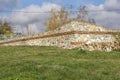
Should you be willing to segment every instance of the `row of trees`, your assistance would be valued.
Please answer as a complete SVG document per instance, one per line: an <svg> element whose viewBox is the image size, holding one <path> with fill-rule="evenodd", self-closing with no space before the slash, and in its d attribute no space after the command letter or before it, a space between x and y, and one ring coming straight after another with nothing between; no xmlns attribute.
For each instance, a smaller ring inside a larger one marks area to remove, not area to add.
<svg viewBox="0 0 120 80"><path fill-rule="evenodd" d="M85 18L88 14L88 10L87 12L86 6L79 7L77 11L73 11L73 7L71 4L70 9L62 8L58 11L57 11L54 9L52 9L50 13L50 16L49 20L45 21L44 25L45 23L45 26L49 27L47 29L47 31L56 29L56 28L60 27L60 26L65 24L73 20L81 21L85 21ZM95 23L95 21L96 20L92 19L89 18L88 22L93 23ZM73 12L74 14L75 15L72 14Z"/></svg>
<svg viewBox="0 0 120 80"><path fill-rule="evenodd" d="M13 33L12 30L10 23L6 22L4 22L0 21L0 34L9 34Z"/></svg>

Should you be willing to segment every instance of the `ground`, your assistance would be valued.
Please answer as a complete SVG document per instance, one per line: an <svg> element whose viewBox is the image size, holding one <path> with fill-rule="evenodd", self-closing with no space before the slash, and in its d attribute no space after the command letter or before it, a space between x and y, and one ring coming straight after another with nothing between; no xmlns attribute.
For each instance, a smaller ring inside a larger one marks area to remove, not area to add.
<svg viewBox="0 0 120 80"><path fill-rule="evenodd" d="M73 49L69 50L70 49L64 49L53 47L34 47L30 46L12 47L2 47L1 45L0 50L0 80L120 80L120 50L116 50L111 52L107 52L93 51L91 52L77 49Z"/></svg>

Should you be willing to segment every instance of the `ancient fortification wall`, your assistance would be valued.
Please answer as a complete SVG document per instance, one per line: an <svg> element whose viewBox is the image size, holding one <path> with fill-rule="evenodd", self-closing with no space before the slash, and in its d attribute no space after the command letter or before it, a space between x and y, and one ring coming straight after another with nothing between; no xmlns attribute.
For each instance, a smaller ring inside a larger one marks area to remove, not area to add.
<svg viewBox="0 0 120 80"><path fill-rule="evenodd" d="M74 48L78 48L86 50L90 50L90 51L94 50L107 51L111 51L112 49L116 49L120 48L120 43L117 42L115 38L110 34L113 33L109 30L99 26L87 23L80 22L74 21L61 27L53 31L46 32L35 35L34 35L27 37L23 37L19 39L14 39L5 41L1 41L0 44L0 45L9 46L7 45L12 46L28 45L33 46L55 46L68 49Z"/></svg>

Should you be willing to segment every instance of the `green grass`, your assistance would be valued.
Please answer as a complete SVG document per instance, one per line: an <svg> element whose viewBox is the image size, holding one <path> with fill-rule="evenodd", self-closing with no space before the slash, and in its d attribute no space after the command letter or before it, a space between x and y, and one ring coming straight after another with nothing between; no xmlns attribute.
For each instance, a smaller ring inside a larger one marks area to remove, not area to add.
<svg viewBox="0 0 120 80"><path fill-rule="evenodd" d="M28 46L16 47L2 47L1 45L0 50L0 80L120 80L120 50L113 51L108 53L109 52L104 52L94 51L92 52L80 50L79 49L65 50L60 48L50 47L32 47Z"/></svg>

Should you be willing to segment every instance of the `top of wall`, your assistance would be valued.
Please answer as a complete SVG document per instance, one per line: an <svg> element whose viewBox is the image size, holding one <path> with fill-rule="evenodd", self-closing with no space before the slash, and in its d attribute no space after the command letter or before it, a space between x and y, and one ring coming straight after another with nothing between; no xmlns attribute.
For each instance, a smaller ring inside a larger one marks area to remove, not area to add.
<svg viewBox="0 0 120 80"><path fill-rule="evenodd" d="M72 30L77 31L107 31L108 29L100 26L98 25L92 24L85 22L75 21L73 21L69 23L65 25L64 25L57 30L60 31L74 31Z"/></svg>
<svg viewBox="0 0 120 80"><path fill-rule="evenodd" d="M91 32L89 31L96 32L107 32L111 30L98 25L87 23L89 22L84 22L80 21L82 22L78 21L71 21L71 22L59 27L58 28L54 30L41 33L37 34L40 35L44 35L45 34L46 35L47 34L60 33L71 31L82 31L89 32L87 31Z"/></svg>

